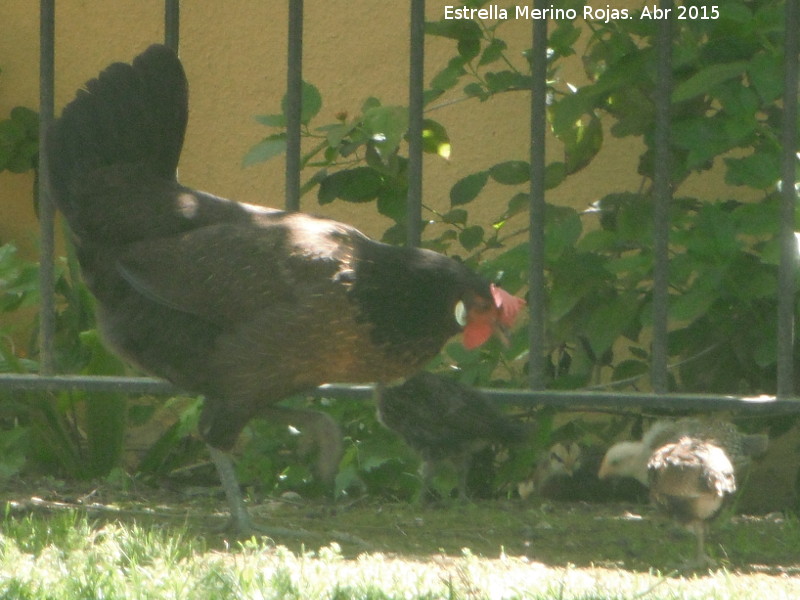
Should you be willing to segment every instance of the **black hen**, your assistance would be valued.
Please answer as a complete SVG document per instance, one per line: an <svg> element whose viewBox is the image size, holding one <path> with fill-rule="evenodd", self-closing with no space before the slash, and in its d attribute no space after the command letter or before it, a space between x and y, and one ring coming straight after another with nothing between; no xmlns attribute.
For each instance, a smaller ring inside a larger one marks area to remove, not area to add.
<svg viewBox="0 0 800 600"><path fill-rule="evenodd" d="M382 424L402 437L422 458L421 473L426 494L432 494L431 480L440 461L451 461L458 473L458 492L461 499L467 499L467 478L472 457L477 452L492 443L509 445L521 442L529 436L529 429L502 413L479 392L451 379L426 372L421 372L400 385L379 390L378 400L378 418Z"/></svg>
<svg viewBox="0 0 800 600"><path fill-rule="evenodd" d="M349 225L300 213L288 213L227 200L180 185L175 177L187 120L187 82L178 57L164 46L152 46L130 64L114 63L87 84L48 131L46 149L50 190L73 233L84 278L97 300L97 319L110 347L144 370L206 397L200 425L227 494L234 526L245 532L252 528L227 452L250 418L275 412L274 402L329 381L382 382L413 374L435 355L449 338L463 329L466 343L475 346L512 321L520 302L498 289L457 262L430 251L389 246L371 240Z"/></svg>

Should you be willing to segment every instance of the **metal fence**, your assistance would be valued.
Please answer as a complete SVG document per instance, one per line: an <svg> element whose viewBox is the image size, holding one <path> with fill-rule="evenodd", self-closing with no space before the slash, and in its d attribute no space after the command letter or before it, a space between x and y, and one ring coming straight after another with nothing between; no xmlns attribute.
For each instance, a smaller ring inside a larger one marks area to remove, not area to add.
<svg viewBox="0 0 800 600"><path fill-rule="evenodd" d="M520 390L485 390L487 395L502 402L530 405L544 404L575 409L625 408L640 407L697 411L721 409L774 414L800 412L800 403L794 397L793 374L795 275L798 249L794 231L796 150L797 145L799 0L785 0L785 53L781 179L782 193L779 233L781 245L778 291L778 349L777 395L748 398L708 394L668 394L667 334L668 330L669 209L671 198L669 163L672 23L670 19L659 20L656 110L654 197L654 246L655 260L653 294L652 393L630 393L586 391L555 392L544 390L545 322L545 169L547 21L532 19L532 64L530 150L530 336L530 389ZM51 391L75 389L161 395L179 391L165 381L143 377L113 377L54 374L53 345L55 326L54 285L54 209L41 180L39 184L41 253L40 373L36 375L0 374L0 389ZM410 0L409 123L409 145L408 242L419 245L422 192L422 128L423 120L425 0ZM288 35L286 209L298 210L300 195L300 152L303 34L303 0L289 0ZM40 0L40 105L41 133L53 118L55 0ZM180 0L165 0L165 43L176 51L179 44ZM371 386L326 385L316 390L315 395L363 398L371 395ZM660 9L672 9L673 0L660 0ZM533 7L542 10L548 6L544 0L534 0ZM40 169L46 169L44 153L40 158Z"/></svg>

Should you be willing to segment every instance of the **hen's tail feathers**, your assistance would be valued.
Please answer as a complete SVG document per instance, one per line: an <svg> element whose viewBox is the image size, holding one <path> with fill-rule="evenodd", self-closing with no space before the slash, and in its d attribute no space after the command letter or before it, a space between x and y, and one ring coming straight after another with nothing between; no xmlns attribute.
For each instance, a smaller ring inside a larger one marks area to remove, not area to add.
<svg viewBox="0 0 800 600"><path fill-rule="evenodd" d="M49 166L48 173L50 190L57 205L77 232L81 231L81 215L88 207L77 207L77 198L93 184L87 181L94 175L109 177L115 168L128 168L145 176L173 181L184 138L188 109L188 86L182 66L174 52L162 45L153 45L135 59L131 64L113 63L95 79L91 79L48 130L45 147Z"/></svg>

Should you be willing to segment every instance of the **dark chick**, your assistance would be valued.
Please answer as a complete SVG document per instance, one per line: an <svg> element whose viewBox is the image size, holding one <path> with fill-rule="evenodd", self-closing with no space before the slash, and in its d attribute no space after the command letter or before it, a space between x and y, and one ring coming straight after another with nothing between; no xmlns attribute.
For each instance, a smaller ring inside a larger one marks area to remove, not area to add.
<svg viewBox="0 0 800 600"><path fill-rule="evenodd" d="M175 177L188 115L186 78L177 56L164 46L152 46L129 64L114 63L87 84L49 129L45 148L50 189L73 234L83 275L97 302L98 322L110 347L141 369L206 397L200 427L225 488L235 528L246 532L252 528L228 454L244 425L254 416L276 414L275 402L329 381L383 382L413 374L435 355L449 338L463 330L466 343L475 347L510 324L521 303L455 261L430 251L389 246L371 240L349 225L300 213L289 213L231 201L180 185ZM297 416L319 424L313 414Z"/></svg>
<svg viewBox="0 0 800 600"><path fill-rule="evenodd" d="M535 489L540 497L558 501L608 502L628 501L634 502L647 500L647 488L634 480L602 479L598 478L598 469L604 454L603 449L595 445L567 441L554 444L537 463L533 479L520 483L519 488L521 497L526 497Z"/></svg>
<svg viewBox="0 0 800 600"><path fill-rule="evenodd" d="M378 419L389 429L396 433L422 457L421 472L426 493L431 494L431 481L440 462L449 461L455 466L459 476L458 492L461 499L467 499L466 484L472 455L490 444L514 445L528 438L529 429L503 414L478 391L445 377L422 371L401 385L380 389L378 401Z"/></svg>

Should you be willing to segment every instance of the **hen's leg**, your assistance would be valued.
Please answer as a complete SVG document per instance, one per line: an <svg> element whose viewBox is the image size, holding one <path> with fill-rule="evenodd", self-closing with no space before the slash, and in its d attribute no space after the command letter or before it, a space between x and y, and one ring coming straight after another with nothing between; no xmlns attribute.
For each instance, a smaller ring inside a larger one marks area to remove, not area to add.
<svg viewBox="0 0 800 600"><path fill-rule="evenodd" d="M211 458L215 465L228 502L230 513L230 519L226 528L241 536L245 537L257 534L291 537L295 538L309 536L307 531L257 525L252 520L245 504L235 472L235 466L229 454L209 445L208 448Z"/></svg>
<svg viewBox="0 0 800 600"><path fill-rule="evenodd" d="M209 445L208 448L210 456L216 468L229 505L230 515L229 527L238 533L245 534L253 531L253 524L244 502L235 472L235 467L231 458L228 453Z"/></svg>

